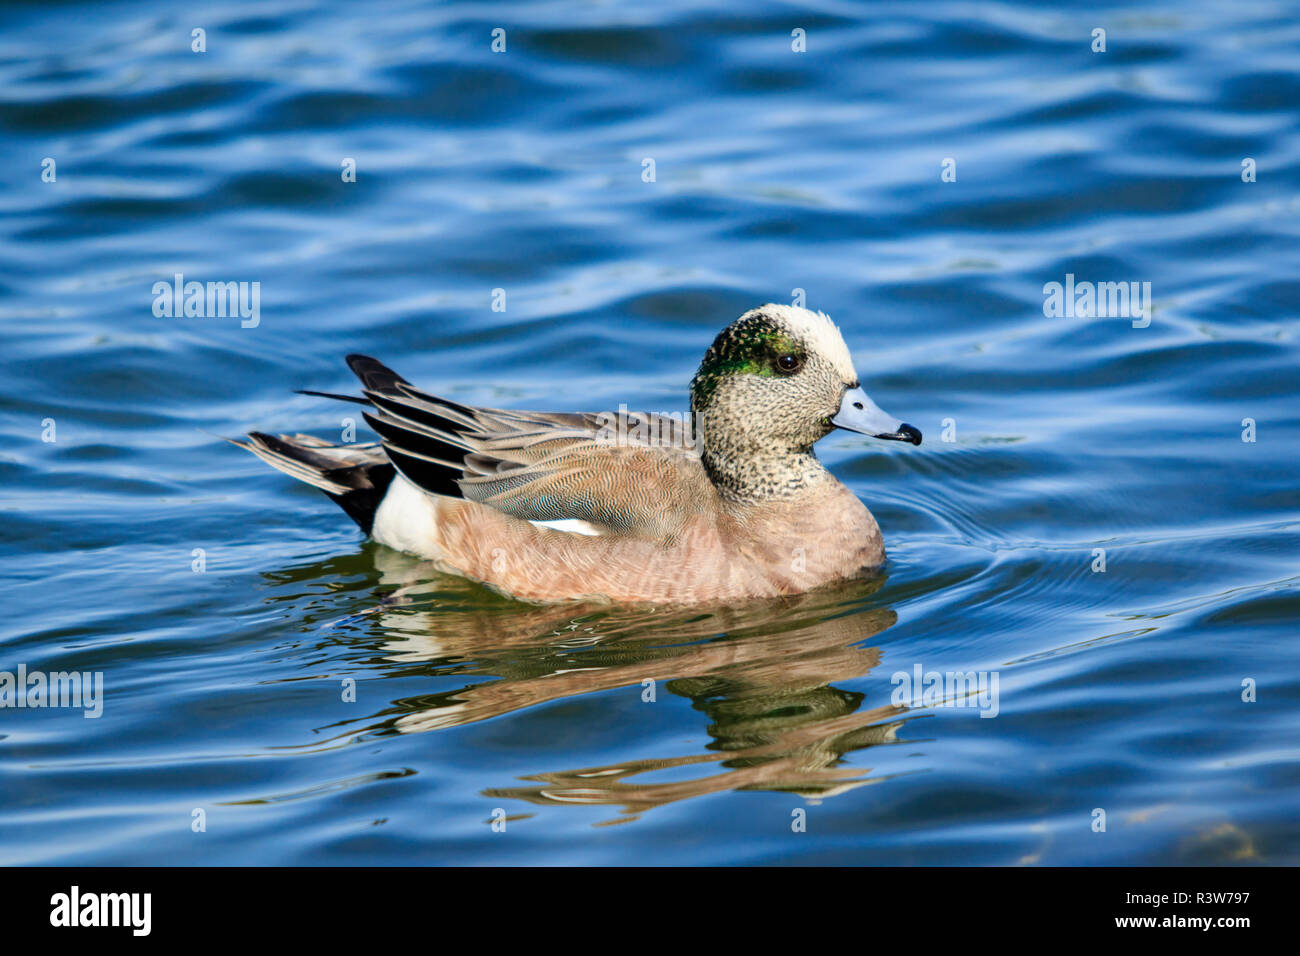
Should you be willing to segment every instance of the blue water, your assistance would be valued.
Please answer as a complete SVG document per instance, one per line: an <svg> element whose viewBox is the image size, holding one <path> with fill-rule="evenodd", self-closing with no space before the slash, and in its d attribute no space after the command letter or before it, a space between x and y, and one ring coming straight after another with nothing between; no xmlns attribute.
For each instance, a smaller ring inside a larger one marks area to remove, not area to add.
<svg viewBox="0 0 1300 956"><path fill-rule="evenodd" d="M275 2L178 6L161 2L17 5L0 16L0 573L5 581L0 670L102 672L102 717L71 709L0 709L0 863L1226 864L1300 861L1299 494L1300 13L1289 3L841 3L725 5L697 3L312 4ZM554 410L683 409L689 378L714 333L746 309L797 294L841 324L869 394L927 435L919 448L837 433L818 447L823 459L877 514L891 558L884 577L784 603L682 612L518 605L367 542L326 498L218 439L256 429L340 437L355 409L292 393L295 388L352 390L344 353L374 353L417 383L464 402ZM155 316L152 286L179 273L191 280L260 282L260 320ZM1075 280L1151 283L1150 321L1044 315L1044 284ZM894 700L895 680L922 671L988 672L999 680L996 709Z"/></svg>

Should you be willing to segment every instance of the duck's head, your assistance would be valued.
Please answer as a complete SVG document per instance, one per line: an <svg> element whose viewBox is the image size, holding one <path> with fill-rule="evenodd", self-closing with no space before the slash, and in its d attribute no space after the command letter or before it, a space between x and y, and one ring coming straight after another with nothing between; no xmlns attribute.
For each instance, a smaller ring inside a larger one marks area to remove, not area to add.
<svg viewBox="0 0 1300 956"><path fill-rule="evenodd" d="M814 443L838 427L882 439L922 443L919 430L883 412L864 392L839 329L824 314L792 306L768 304L747 312L720 333L707 352L691 384L692 411L703 432L705 452L724 449L728 456L765 457L809 453Z"/></svg>

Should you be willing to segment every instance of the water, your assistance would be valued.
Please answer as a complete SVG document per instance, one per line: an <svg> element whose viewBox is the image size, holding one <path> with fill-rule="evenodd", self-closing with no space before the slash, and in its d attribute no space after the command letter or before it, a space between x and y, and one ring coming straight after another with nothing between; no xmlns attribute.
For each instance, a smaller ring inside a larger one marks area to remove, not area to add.
<svg viewBox="0 0 1300 956"><path fill-rule="evenodd" d="M1300 22L1288 3L747 5L589 3L316 5L212 4L192 16L163 3L27 5L5 10L0 31L0 409L5 605L0 670L103 672L103 716L67 709L0 710L0 861L8 863L1296 863L1300 753L1297 440ZM410 379L462 401L563 410L684 408L686 382L715 331L747 309L798 290L842 325L870 395L927 435L920 449L840 433L820 445L821 458L874 509L891 555L884 578L781 604L686 612L520 606L453 579L422 580L414 561L364 542L333 504L216 438L255 429L339 436L352 409L291 392L354 387L340 358L351 350L384 357ZM151 287L179 272L188 279L260 282L260 320L155 317ZM1151 283L1151 320L1044 316L1044 284L1078 280ZM997 674L997 708L893 704L894 679L915 669ZM206 53L190 52L192 28L206 29ZM506 53L490 51L493 28L506 29Z"/></svg>

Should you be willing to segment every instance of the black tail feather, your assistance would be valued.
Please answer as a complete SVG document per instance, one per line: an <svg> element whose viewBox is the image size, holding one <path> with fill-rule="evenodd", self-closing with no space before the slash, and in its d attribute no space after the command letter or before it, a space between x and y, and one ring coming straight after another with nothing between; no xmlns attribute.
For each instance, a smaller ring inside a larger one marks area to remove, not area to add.
<svg viewBox="0 0 1300 956"><path fill-rule="evenodd" d="M361 354L349 354L345 361L363 385L364 397L301 388L298 393L372 407L376 413L363 415L382 438L382 453L377 445L333 445L308 435L274 435L252 431L245 441L229 439L278 469L321 490L343 509L367 535L371 534L377 510L399 471L423 490L451 497L463 497L458 481L463 475L464 449L427 432L433 428L455 437L465 423L447 415L468 415L474 411L456 403L426 395L376 359Z"/></svg>
<svg viewBox="0 0 1300 956"><path fill-rule="evenodd" d="M371 535L376 513L397 471L390 462L378 465L356 467L364 467L369 487L353 489L342 494L326 492L329 497L339 505L367 536Z"/></svg>
<svg viewBox="0 0 1300 956"><path fill-rule="evenodd" d="M232 443L248 450L278 470L318 488L339 505L367 535L371 533L376 512L396 473L394 465L373 446L334 446L306 435L291 436L252 432L245 441L229 439ZM366 455L366 449L374 449L372 454Z"/></svg>
<svg viewBox="0 0 1300 956"><path fill-rule="evenodd" d="M406 478L425 491L449 497L464 498L463 493L457 481L461 472L446 465L418 455L408 453L396 447L385 444L385 450L388 456Z"/></svg>
<svg viewBox="0 0 1300 956"><path fill-rule="evenodd" d="M347 365L361 381L365 389L382 392L395 390L398 384L410 384L406 380L374 358L354 353L346 356Z"/></svg>
<svg viewBox="0 0 1300 956"><path fill-rule="evenodd" d="M366 398L313 390L299 389L295 393L319 397L323 397L341 401L364 405L372 404Z"/></svg>
<svg viewBox="0 0 1300 956"><path fill-rule="evenodd" d="M401 474L425 491L451 497L464 497L458 482L463 476L465 448L430 433L430 429L441 431L450 437L458 434L465 424L436 411L438 405L465 415L473 411L450 401L427 395L412 386L402 377L374 358L358 354L347 355L347 364L361 381L367 401L376 413L362 413L370 426L380 435L385 452Z"/></svg>

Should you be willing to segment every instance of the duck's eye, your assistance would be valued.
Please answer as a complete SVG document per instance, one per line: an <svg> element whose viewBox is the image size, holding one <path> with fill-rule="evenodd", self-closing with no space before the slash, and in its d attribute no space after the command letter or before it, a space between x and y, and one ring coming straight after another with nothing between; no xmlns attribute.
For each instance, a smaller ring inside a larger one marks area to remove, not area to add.
<svg viewBox="0 0 1300 956"><path fill-rule="evenodd" d="M804 361L802 356L792 353L785 353L778 356L776 362L776 366L778 371L784 374L792 374L798 371L802 366Z"/></svg>

